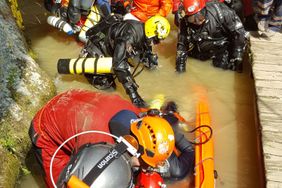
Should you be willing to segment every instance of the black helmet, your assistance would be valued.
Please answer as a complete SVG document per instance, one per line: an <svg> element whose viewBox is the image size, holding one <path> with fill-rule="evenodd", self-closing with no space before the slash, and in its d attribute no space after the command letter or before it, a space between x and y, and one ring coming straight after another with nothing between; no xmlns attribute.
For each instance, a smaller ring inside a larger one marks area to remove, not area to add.
<svg viewBox="0 0 282 188"><path fill-rule="evenodd" d="M133 187L133 177L130 162L129 156L125 153L118 157L112 152L113 146L105 143L98 143L94 144L88 144L81 147L77 153L73 156L68 164L61 173L57 185L59 187L64 187L71 176L74 175L83 181L93 167L96 166L100 167L107 163L107 161L101 161L102 158L107 159L108 155L111 158L115 157L115 160L112 162L93 179L94 180L90 187L101 188L129 188Z"/></svg>

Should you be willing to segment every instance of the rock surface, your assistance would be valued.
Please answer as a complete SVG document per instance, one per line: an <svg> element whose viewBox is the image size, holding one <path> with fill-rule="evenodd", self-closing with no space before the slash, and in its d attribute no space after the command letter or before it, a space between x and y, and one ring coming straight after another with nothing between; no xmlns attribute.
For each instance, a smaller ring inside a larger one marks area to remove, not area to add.
<svg viewBox="0 0 282 188"><path fill-rule="evenodd" d="M7 1L0 1L0 39L1 43L0 48L0 187L6 187L4 188L14 187L16 180L19 175L21 167L23 167L26 156L30 148L30 141L28 135L28 129L32 118L39 108L48 101L51 97L55 95L55 87L52 81L47 74L42 71L34 60L29 54L31 54L21 30L18 27L12 14Z"/></svg>

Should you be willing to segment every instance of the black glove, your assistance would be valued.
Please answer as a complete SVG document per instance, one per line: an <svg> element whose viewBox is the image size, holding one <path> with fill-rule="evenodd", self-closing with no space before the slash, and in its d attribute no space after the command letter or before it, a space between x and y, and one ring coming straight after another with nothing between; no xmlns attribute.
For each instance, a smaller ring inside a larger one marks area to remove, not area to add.
<svg viewBox="0 0 282 188"><path fill-rule="evenodd" d="M243 69L243 64L242 60L236 59L231 59L229 65L229 69L235 71L239 73L242 73Z"/></svg>
<svg viewBox="0 0 282 188"><path fill-rule="evenodd" d="M174 101L170 101L168 102L163 106L161 108L162 113L164 114L163 117L165 119L170 123L170 125L174 126L178 125L179 121L179 119L173 114L178 111L178 108L175 102Z"/></svg>
<svg viewBox="0 0 282 188"><path fill-rule="evenodd" d="M152 52L146 52L144 56L142 57L141 62L144 63L145 67L150 68L148 69L153 69L157 67L158 65L158 58L157 54L153 54Z"/></svg>
<svg viewBox="0 0 282 188"><path fill-rule="evenodd" d="M242 72L243 67L242 64L244 52L245 51L241 48L236 48L238 49L234 49L232 56L232 58L230 58L229 66L229 70L230 68L231 70L239 72L239 73Z"/></svg>
<svg viewBox="0 0 282 188"><path fill-rule="evenodd" d="M186 61L188 57L187 53L183 51L177 51L176 62L176 71L180 73L185 72L186 70Z"/></svg>
<svg viewBox="0 0 282 188"><path fill-rule="evenodd" d="M56 13L56 15L64 19L65 20L67 20L67 7L61 7L57 9L55 13Z"/></svg>

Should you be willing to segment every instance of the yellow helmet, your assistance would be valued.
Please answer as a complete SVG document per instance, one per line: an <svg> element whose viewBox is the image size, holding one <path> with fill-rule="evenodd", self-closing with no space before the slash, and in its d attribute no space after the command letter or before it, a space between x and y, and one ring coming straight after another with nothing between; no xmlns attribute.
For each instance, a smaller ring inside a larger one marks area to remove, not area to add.
<svg viewBox="0 0 282 188"><path fill-rule="evenodd" d="M157 36L158 39L164 39L169 35L170 29L170 25L167 19L161 16L157 15L150 17L145 23L145 35L149 38L151 38Z"/></svg>
<svg viewBox="0 0 282 188"><path fill-rule="evenodd" d="M156 116L145 116L142 120L131 123L131 131L133 135L137 138L139 144L139 148L141 148L141 158L150 166L154 167L168 159L173 151L175 144L174 132L170 124L164 119L160 117Z"/></svg>

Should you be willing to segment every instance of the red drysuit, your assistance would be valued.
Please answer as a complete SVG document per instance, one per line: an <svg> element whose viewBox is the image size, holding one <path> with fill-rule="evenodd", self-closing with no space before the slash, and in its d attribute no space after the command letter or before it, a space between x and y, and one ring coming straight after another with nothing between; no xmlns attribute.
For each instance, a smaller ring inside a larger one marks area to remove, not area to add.
<svg viewBox="0 0 282 188"><path fill-rule="evenodd" d="M32 142L35 147L37 157L43 167L45 174L45 180L48 187L53 187L51 182L49 170L50 168L50 162L53 155L56 150L65 140L74 135L83 131L92 130L98 130L106 132L109 132L108 122L112 117L114 115L121 110L127 109L139 114L139 109L137 108L128 101L123 99L117 95L112 95L88 91L82 90L72 90L63 93L55 97L51 100L39 111L37 113L34 118L29 132ZM69 161L70 155L77 149L84 144L89 143L106 142L113 143L114 141L111 137L104 135L91 133L77 137L73 139L63 146L57 154L53 163L53 172L54 180L56 183L60 173Z"/></svg>

